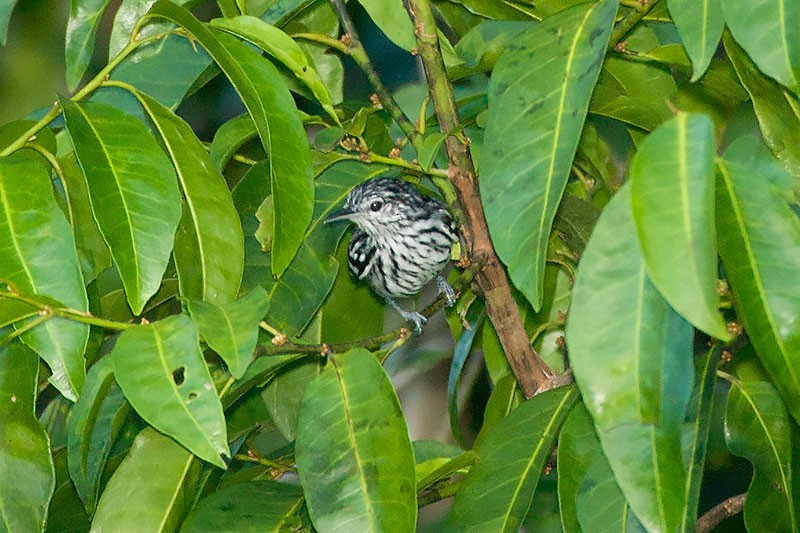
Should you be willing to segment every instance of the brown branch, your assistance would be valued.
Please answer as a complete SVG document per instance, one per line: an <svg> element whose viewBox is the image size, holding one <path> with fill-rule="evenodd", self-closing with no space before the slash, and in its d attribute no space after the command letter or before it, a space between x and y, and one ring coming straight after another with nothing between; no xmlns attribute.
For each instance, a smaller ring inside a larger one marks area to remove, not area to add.
<svg viewBox="0 0 800 533"><path fill-rule="evenodd" d="M714 507L702 515L697 521L695 531L698 533L706 533L712 530L723 521L730 517L735 515L742 511L744 504L746 500L747 494L743 493L729 498Z"/></svg>
<svg viewBox="0 0 800 533"><path fill-rule="evenodd" d="M414 146L418 148L422 140L421 134L395 101L389 90L384 86L377 72L362 44L356 29L343 0L331 0L332 5L345 30L351 57L362 70L375 90L381 104L389 113Z"/></svg>
<svg viewBox="0 0 800 533"><path fill-rule="evenodd" d="M460 135L451 135L444 141L449 161L448 178L454 187L463 210L461 222L470 262L483 262L484 266L477 276L477 282L484 296L488 315L497 333L515 377L526 397L534 395L552 376L552 372L531 346L525 331L518 307L511 293L509 281L492 245L479 196L478 180L466 140ZM413 21L422 61L441 131L448 133L459 131L459 122L452 87L446 74L433 15L428 0L407 0L407 7Z"/></svg>

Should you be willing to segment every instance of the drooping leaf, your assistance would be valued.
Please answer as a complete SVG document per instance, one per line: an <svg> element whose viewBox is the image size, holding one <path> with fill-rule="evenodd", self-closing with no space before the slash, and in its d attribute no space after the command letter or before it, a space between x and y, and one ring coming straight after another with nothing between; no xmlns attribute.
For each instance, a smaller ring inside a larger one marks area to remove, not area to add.
<svg viewBox="0 0 800 533"><path fill-rule="evenodd" d="M211 348L219 354L226 363L231 374L238 379L242 377L252 359L259 331L259 322L266 312L269 302L266 292L261 287L256 287L238 300L219 306L207 302L195 301L189 302L187 307L200 333Z"/></svg>
<svg viewBox="0 0 800 533"><path fill-rule="evenodd" d="M302 406L296 443L296 460L311 518L316 529L322 532L344 529L376 531L388 530L414 531L417 513L413 454L405 422L394 389L379 362L371 353L363 349L355 349L329 359L328 365L309 386Z"/></svg>
<svg viewBox="0 0 800 533"><path fill-rule="evenodd" d="M670 14L678 29L685 49L692 61L693 69L692 82L697 81L706 71L719 43L724 27L725 21L720 3L726 0L704 0L698 1L676 0L670 0L667 4Z"/></svg>
<svg viewBox="0 0 800 533"><path fill-rule="evenodd" d="M533 397L511 412L508 417L499 422L476 450L480 461L470 469L446 519L442 530L449 532L480 531L514 532L518 531L528 511L544 465L549 459L558 431L578 397L578 392L574 385L555 389ZM505 480L498 484L497 479Z"/></svg>
<svg viewBox="0 0 800 533"><path fill-rule="evenodd" d="M753 464L754 474L744 508L744 519L749 532L795 532L800 531L797 502L793 500L793 484L797 482L797 474L792 471L792 455L797 451L792 449L791 429L787 412L779 394L770 382L735 382L729 391L725 422L725 438L731 452L747 458Z"/></svg>
<svg viewBox="0 0 800 533"><path fill-rule="evenodd" d="M723 38L725 50L733 65L740 81L750 96L764 141L773 153L796 179L800 179L800 102L796 96L773 80L762 74L740 46L726 33Z"/></svg>
<svg viewBox="0 0 800 533"><path fill-rule="evenodd" d="M173 169L168 159L142 122L110 106L94 103L77 103L61 98L68 132L87 180L93 212L121 276L129 304L135 315L140 314L147 301L158 289L173 246L175 230L180 218L180 197Z"/></svg>
<svg viewBox="0 0 800 533"><path fill-rule="evenodd" d="M298 486L265 480L255 480L220 489L201 501L189 515L181 528L181 533L197 533L227 531L233 531L241 533L257 533L268 532L277 533L294 529L299 520L296 515L303 502L303 492Z"/></svg>
<svg viewBox="0 0 800 533"><path fill-rule="evenodd" d="M151 9L150 14L174 22L188 31L208 52L230 80L254 121L271 166L271 188L274 205L275 225L273 233L276 237L271 256L272 274L281 277L299 249L312 215L314 198L309 144L292 97L274 66L243 43L219 30L209 29L192 16L190 12L166 0L159 0Z"/></svg>
<svg viewBox="0 0 800 533"><path fill-rule="evenodd" d="M111 358L106 357L94 364L87 374L85 389L74 406L68 422L68 463L70 477L80 498L89 511L93 511L96 507L101 478L110 451L130 411L130 407L114 379L112 372Z"/></svg>
<svg viewBox="0 0 800 533"><path fill-rule="evenodd" d="M17 341L0 346L0 426L2 430L0 441L0 475L5 482L0 484L0 530L9 532L24 531L42 531L45 523L48 506L55 484L55 474L49 447L49 437L35 416L35 409L39 363L35 354Z"/></svg>
<svg viewBox="0 0 800 533"><path fill-rule="evenodd" d="M763 145L751 137L741 137L728 148L718 164L717 197L717 224L720 253L734 294L739 315L762 363L772 378L789 411L796 421L800 421L800 299L795 281L800 265L800 221L783 197L790 188L791 178L771 156Z"/></svg>
<svg viewBox="0 0 800 533"><path fill-rule="evenodd" d="M170 438L150 428L145 428L137 437L127 455L108 482L100 498L92 523L92 533L108 531L176 531L191 503L186 493L198 463L190 452Z"/></svg>
<svg viewBox="0 0 800 533"><path fill-rule="evenodd" d="M37 294L58 300L61 304L78 311L87 311L88 303L71 229L55 200L49 175L40 163L17 155L0 158L0 279L10 281L22 294ZM52 372L50 380L63 395L72 400L77 399L83 383L86 368L83 356L89 333L88 325L53 316L21 336L23 340L46 361ZM37 316L15 325L19 328L41 317Z"/></svg>
<svg viewBox="0 0 800 533"><path fill-rule="evenodd" d="M403 0L358 0L372 20L393 43L405 50L410 52L417 44L412 23L402 1Z"/></svg>
<svg viewBox="0 0 800 533"><path fill-rule="evenodd" d="M566 333L572 367L586 406L594 421L603 450L622 491L639 519L649 529L676 531L686 513L684 496L687 474L682 462L681 429L691 392L693 327L672 310L648 278L636 234L630 202L630 186L626 185L614 197L603 212L579 264Z"/></svg>
<svg viewBox="0 0 800 533"><path fill-rule="evenodd" d="M698 328L719 339L730 340L730 335L718 310L719 300L716 287L717 275L717 255L714 236L714 148L713 123L705 115L681 113L654 131L641 143L630 167L633 215L649 278L673 308Z"/></svg>
<svg viewBox="0 0 800 533"><path fill-rule="evenodd" d="M217 304L224 304L236 298L241 280L244 260L244 246L241 225L225 180L213 167L210 157L191 129L189 125L167 108L145 94L134 90L133 93L139 100L158 131L175 168L185 199L183 215L175 236L174 258L182 297L190 299L197 299Z"/></svg>
<svg viewBox="0 0 800 533"><path fill-rule="evenodd" d="M211 25L244 39L252 43L273 57L291 71L296 78L309 88L321 106L338 125L339 120L333 108L330 95L325 85L316 72L311 66L306 55L297 43L282 30L255 17L243 15L238 17L211 20Z"/></svg>
<svg viewBox="0 0 800 533"><path fill-rule="evenodd" d="M160 321L127 329L119 337L112 352L114 374L127 399L143 419L160 431L174 438L198 457L222 468L226 466L220 456L230 454L226 440L225 422L222 407L200 349L197 328L187 316L174 315Z"/></svg>
<svg viewBox="0 0 800 533"><path fill-rule="evenodd" d="M800 89L800 26L797 22L800 18L800 4L787 0L760 0L756 1L738 0L720 0L726 23L737 43L743 47L761 71L796 92Z"/></svg>
<svg viewBox="0 0 800 533"><path fill-rule="evenodd" d="M97 29L103 13L111 0L72 0L69 18L66 31L66 45L65 50L67 86L73 91L82 78L88 66L92 56Z"/></svg>
<svg viewBox="0 0 800 533"><path fill-rule="evenodd" d="M615 0L605 1L568 8L522 34L497 62L491 80L489 94L490 111L481 161L481 194L492 239L500 258L508 268L511 279L536 309L541 306L546 250L554 215L567 181L571 162L578 144L589 101L610 34L616 8Z"/></svg>

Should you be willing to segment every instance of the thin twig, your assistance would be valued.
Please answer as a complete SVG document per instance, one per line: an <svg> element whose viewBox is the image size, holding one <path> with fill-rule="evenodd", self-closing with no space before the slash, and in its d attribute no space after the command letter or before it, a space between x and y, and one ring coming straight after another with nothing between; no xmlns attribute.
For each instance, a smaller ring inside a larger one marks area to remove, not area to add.
<svg viewBox="0 0 800 533"><path fill-rule="evenodd" d="M637 9L632 9L616 26L613 30L610 39L608 47L609 50L618 50L622 43L622 39L632 30L635 25L645 17L653 7L657 4L658 0L643 0L639 4L641 7Z"/></svg>
<svg viewBox="0 0 800 533"><path fill-rule="evenodd" d="M407 7L414 24L415 33L432 100L441 131L451 135L444 140L449 162L448 177L457 194L461 209L455 211L461 222L469 261L483 263L484 267L476 277L486 302L487 314L494 326L512 370L522 390L527 397L534 395L552 376L552 372L531 346L524 328L518 307L511 293L509 281L492 245L480 199L478 181L467 141L462 135L451 134L461 129L452 87L446 73L435 23L429 0L407 0Z"/></svg>
<svg viewBox="0 0 800 533"><path fill-rule="evenodd" d="M712 530L723 521L741 512L747 497L746 493L733 496L725 500L702 515L697 521L695 531L698 533L706 533Z"/></svg>
<svg viewBox="0 0 800 533"><path fill-rule="evenodd" d="M389 113L404 133L417 149L421 145L422 136L394 99L389 90L385 87L361 42L357 31L343 0L331 0L334 9L345 30L349 43L350 54L352 58L365 74L373 87L381 104Z"/></svg>
<svg viewBox="0 0 800 533"><path fill-rule="evenodd" d="M68 308L50 306L39 301L34 297L21 294L9 288L9 290L0 290L0 298L6 298L19 301L38 309L40 315L47 317L59 317L86 324L113 330L121 330L128 329L135 326L135 324L124 322L119 322L96 317L87 312Z"/></svg>

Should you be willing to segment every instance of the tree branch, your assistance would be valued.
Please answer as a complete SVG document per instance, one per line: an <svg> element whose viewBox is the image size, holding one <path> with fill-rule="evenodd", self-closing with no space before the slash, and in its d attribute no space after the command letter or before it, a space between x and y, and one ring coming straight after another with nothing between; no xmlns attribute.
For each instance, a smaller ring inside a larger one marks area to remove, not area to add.
<svg viewBox="0 0 800 533"><path fill-rule="evenodd" d="M553 374L531 346L525 332L519 310L513 298L508 279L491 243L479 195L478 181L467 143L459 136L451 135L444 141L449 161L448 177L455 189L462 208L461 221L470 262L483 262L484 266L477 276L477 281L486 301L487 313L497 333L512 370L526 397L534 395ZM459 122L452 87L447 77L429 0L407 0L407 7L412 19L429 88L441 131L447 133L458 132Z"/></svg>
<svg viewBox="0 0 800 533"><path fill-rule="evenodd" d="M362 44L356 29L343 0L330 0L333 6L350 42L345 44L349 45L350 56L363 71L372 85L381 104L389 113L414 146L418 148L422 138L420 133L398 105L389 91L383 84L376 70Z"/></svg>
<svg viewBox="0 0 800 533"><path fill-rule="evenodd" d="M724 520L742 511L747 496L746 492L729 498L714 507L702 515L697 521L695 531L698 533L706 533L712 530Z"/></svg>

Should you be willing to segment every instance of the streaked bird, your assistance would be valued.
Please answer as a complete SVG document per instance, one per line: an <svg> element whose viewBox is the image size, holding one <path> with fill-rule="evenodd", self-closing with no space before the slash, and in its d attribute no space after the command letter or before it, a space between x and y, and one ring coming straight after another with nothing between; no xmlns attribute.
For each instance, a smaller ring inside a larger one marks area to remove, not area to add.
<svg viewBox="0 0 800 533"><path fill-rule="evenodd" d="M325 222L348 220L356 225L349 244L348 253L349 269L354 276L364 281L407 321L413 321L415 333L420 334L426 318L419 313L402 309L395 299L410 297L418 293L424 286L435 278L440 292L445 295L448 307L455 304L455 293L441 273L450 259L451 246L458 238L455 223L444 205L436 199L422 195L413 185L399 179L389 178L377 178L358 185L347 195L342 209L329 215Z"/></svg>

